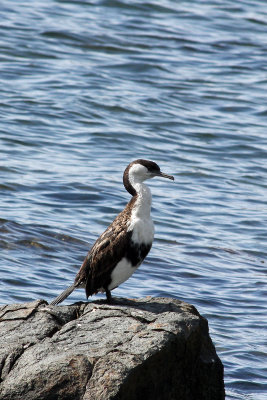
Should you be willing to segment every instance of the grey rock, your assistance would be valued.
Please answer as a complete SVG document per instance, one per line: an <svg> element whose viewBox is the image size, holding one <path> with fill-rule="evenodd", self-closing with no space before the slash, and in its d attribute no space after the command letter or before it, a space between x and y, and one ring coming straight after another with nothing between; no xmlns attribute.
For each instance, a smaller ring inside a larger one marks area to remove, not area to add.
<svg viewBox="0 0 267 400"><path fill-rule="evenodd" d="M37 301L29 303L4 306L0 308L0 400L69 400L73 399L94 400L218 400L224 399L223 367L209 336L207 322L194 307L178 300L167 298L149 298L135 299L115 299L115 304L109 305L102 301L87 303L78 303L68 306L48 306L45 301Z"/></svg>

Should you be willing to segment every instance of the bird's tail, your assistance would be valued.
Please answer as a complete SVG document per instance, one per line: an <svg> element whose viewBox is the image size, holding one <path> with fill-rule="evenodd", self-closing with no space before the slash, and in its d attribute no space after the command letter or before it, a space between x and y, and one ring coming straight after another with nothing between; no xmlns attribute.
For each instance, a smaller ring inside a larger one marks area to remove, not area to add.
<svg viewBox="0 0 267 400"><path fill-rule="evenodd" d="M66 289L57 297L49 304L52 305L56 305L60 303L68 297L74 290L77 286L73 284Z"/></svg>

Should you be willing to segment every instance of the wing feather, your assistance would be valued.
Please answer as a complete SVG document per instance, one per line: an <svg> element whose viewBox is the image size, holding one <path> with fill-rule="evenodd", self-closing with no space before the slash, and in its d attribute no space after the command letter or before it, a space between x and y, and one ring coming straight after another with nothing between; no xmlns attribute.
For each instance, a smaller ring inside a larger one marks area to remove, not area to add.
<svg viewBox="0 0 267 400"><path fill-rule="evenodd" d="M75 279L75 285L78 286L85 283L86 293L87 297L98 292L99 289L107 287L110 282L110 276L113 269L121 258L123 258L126 253L127 247L131 236L131 232L127 232L127 213L120 213L114 221L103 233L96 241L91 249L88 253Z"/></svg>

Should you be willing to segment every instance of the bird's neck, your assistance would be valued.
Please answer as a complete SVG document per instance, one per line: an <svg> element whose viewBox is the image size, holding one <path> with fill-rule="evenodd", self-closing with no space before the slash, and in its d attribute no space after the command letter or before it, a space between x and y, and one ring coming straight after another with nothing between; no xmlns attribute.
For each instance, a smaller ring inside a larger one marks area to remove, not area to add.
<svg viewBox="0 0 267 400"><path fill-rule="evenodd" d="M152 245L154 234L154 226L150 215L151 207L151 202L152 202L150 189L143 183L139 183L135 185L135 189L136 193L128 204L131 208L130 217L128 222L128 226L127 230L132 232L131 240L137 244L146 244L150 246Z"/></svg>
<svg viewBox="0 0 267 400"><path fill-rule="evenodd" d="M134 206L132 212L134 214L135 218L148 219L150 218L151 207L152 199L151 192L148 186L143 183L139 182L136 182L133 186L136 192L136 193L134 197Z"/></svg>

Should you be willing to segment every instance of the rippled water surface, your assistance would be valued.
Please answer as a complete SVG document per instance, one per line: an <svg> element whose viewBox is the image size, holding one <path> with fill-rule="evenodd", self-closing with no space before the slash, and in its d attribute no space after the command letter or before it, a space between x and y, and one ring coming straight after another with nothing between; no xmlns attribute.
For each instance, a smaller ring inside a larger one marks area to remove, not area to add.
<svg viewBox="0 0 267 400"><path fill-rule="evenodd" d="M122 184L122 172L130 161L137 158L147 158L158 162L162 170L175 176L175 182L159 179L148 182L153 194L153 214L156 230L155 242L149 256L134 276L115 291L114 295L127 297L156 296L171 296L194 304L209 321L211 335L225 368L227 399L262 400L267 398L266 297L266 257L267 95L267 1L202 0L101 1L71 0L61 1L15 0L1 5L2 16L0 31L0 152L0 190L1 304L45 298L48 302L72 281L87 251L97 237L124 206L129 197ZM84 292L76 290L65 304L85 299Z"/></svg>

